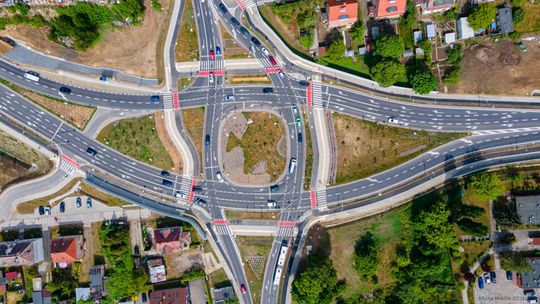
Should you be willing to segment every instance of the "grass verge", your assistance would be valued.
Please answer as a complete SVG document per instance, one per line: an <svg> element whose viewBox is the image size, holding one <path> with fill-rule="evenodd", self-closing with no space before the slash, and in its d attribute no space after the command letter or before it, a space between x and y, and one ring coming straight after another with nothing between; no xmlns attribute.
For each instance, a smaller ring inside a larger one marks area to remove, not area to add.
<svg viewBox="0 0 540 304"><path fill-rule="evenodd" d="M194 144L198 154L199 162L201 164L202 156L202 145L204 133L205 107L200 107L196 108L186 109L182 111L184 124ZM202 166L200 166L202 172Z"/></svg>
<svg viewBox="0 0 540 304"><path fill-rule="evenodd" d="M540 5L537 3L532 3L527 1L523 4L523 8L526 13L523 22L515 24L514 27L515 31L523 33L540 33Z"/></svg>
<svg viewBox="0 0 540 304"><path fill-rule="evenodd" d="M126 205L130 205L130 203L100 190L82 181L79 186L79 190L72 193L67 197L88 196L103 203L104 204L111 207L120 207ZM82 179L78 178L71 181L61 189L55 193L47 196L22 203L17 205L17 212L21 214L30 214L34 213L35 209L43 205L49 205L50 200L65 193L75 186L74 185ZM52 203L54 205L61 201L57 201Z"/></svg>
<svg viewBox="0 0 540 304"><path fill-rule="evenodd" d="M163 52L168 30L168 26L170 22L172 15L173 11L174 3L173 1L169 1L169 8L167 13L165 22L163 24L163 28L160 34L159 38L157 42L156 49L157 75L158 83L162 83L165 78L165 70L163 56ZM151 2L154 4L154 1Z"/></svg>
<svg viewBox="0 0 540 304"><path fill-rule="evenodd" d="M240 75L242 76L236 75L231 75L227 76L227 81L232 84L271 84L272 82L268 77L266 74L259 74L255 75Z"/></svg>
<svg viewBox="0 0 540 304"><path fill-rule="evenodd" d="M442 133L412 130L373 123L342 114L334 113L333 117L337 143L338 163L336 183L339 184L354 181L386 170L409 160L433 148L467 135L463 133Z"/></svg>
<svg viewBox="0 0 540 304"><path fill-rule="evenodd" d="M199 59L198 40L196 24L194 16L193 3L191 0L187 0L185 3L181 21L176 43L177 43L175 50L175 57L177 62L192 61Z"/></svg>
<svg viewBox="0 0 540 304"><path fill-rule="evenodd" d="M279 219L279 213L277 212L249 212L239 211L229 210L225 210L225 214L228 219L233 220L253 219L256 220L275 220Z"/></svg>
<svg viewBox="0 0 540 304"><path fill-rule="evenodd" d="M113 123L105 127L96 138L102 143L124 154L146 163L150 165L165 169L173 168L174 164L169 154L162 143L157 133L154 117L151 115L138 118L125 119Z"/></svg>
<svg viewBox="0 0 540 304"><path fill-rule="evenodd" d="M249 52L241 45L237 43L233 36L228 32L221 22L219 23L224 45L222 50L224 55L224 60L231 59L241 59L250 58Z"/></svg>
<svg viewBox="0 0 540 304"><path fill-rule="evenodd" d="M79 105L68 101L54 98L33 92L20 87L4 80L0 80L1 83L41 107L69 123L80 130L83 130L92 117L96 110L95 107Z"/></svg>
<svg viewBox="0 0 540 304"><path fill-rule="evenodd" d="M279 118L272 114L264 112L242 112L248 121L253 121L248 125L247 129L240 139L233 134L229 134L227 142L226 151L230 152L233 148L238 147L242 148L244 157L244 173L249 173L262 161L266 161L266 171L271 177L272 181L276 180L282 173L285 168L286 163L285 158L278 153L278 146L281 140L285 135L285 131L283 123Z"/></svg>
<svg viewBox="0 0 540 304"><path fill-rule="evenodd" d="M49 159L38 153L28 146L7 134L1 131L0 132L0 190L10 183L22 180L34 178L46 174L53 167L53 163Z"/></svg>
<svg viewBox="0 0 540 304"><path fill-rule="evenodd" d="M305 133L304 137L306 142L306 154L305 163L304 186L304 190L308 190L310 187L313 170L313 144L311 134L311 127L310 122L307 116L303 110L303 120L305 123Z"/></svg>
<svg viewBox="0 0 540 304"><path fill-rule="evenodd" d="M244 263L244 267L249 284L254 303L261 303L261 295L263 284L264 271L266 266L266 261L270 252L272 244L274 239L271 237L264 237L256 236L258 237L237 236L236 240ZM265 257L257 262L254 261L253 257Z"/></svg>
<svg viewBox="0 0 540 304"><path fill-rule="evenodd" d="M185 77L180 77L177 82L178 90L182 90L186 89L194 82L195 78Z"/></svg>

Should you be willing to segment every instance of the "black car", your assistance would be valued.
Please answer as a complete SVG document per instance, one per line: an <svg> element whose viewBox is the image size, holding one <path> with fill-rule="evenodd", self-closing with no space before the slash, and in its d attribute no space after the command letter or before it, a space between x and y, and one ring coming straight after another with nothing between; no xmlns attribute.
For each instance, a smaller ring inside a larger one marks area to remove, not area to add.
<svg viewBox="0 0 540 304"><path fill-rule="evenodd" d="M298 141L300 143L302 143L303 139L302 133L298 133L298 137L297 135Z"/></svg>
<svg viewBox="0 0 540 304"><path fill-rule="evenodd" d="M305 87L309 86L309 82L304 80L300 80L299 83L300 85Z"/></svg>
<svg viewBox="0 0 540 304"><path fill-rule="evenodd" d="M196 193L202 193L203 190L201 186L194 186L192 190Z"/></svg>
<svg viewBox="0 0 540 304"><path fill-rule="evenodd" d="M38 211L39 211L39 215L44 215L45 213L45 211L44 206L39 206Z"/></svg>
<svg viewBox="0 0 540 304"><path fill-rule="evenodd" d="M273 93L273 88L263 88L263 93Z"/></svg>
<svg viewBox="0 0 540 304"><path fill-rule="evenodd" d="M143 303L146 303L147 301L147 296L146 292L143 292L141 296L141 299Z"/></svg>
<svg viewBox="0 0 540 304"><path fill-rule="evenodd" d="M218 6L220 10L224 13L227 13L228 11L226 7L223 3L220 3Z"/></svg>
<svg viewBox="0 0 540 304"><path fill-rule="evenodd" d="M496 277L496 273L492 271L490 274L491 282L495 284L496 282L497 284Z"/></svg>
<svg viewBox="0 0 540 304"><path fill-rule="evenodd" d="M92 208L92 201L90 197L87 197L86 203L86 207L88 208Z"/></svg>
<svg viewBox="0 0 540 304"><path fill-rule="evenodd" d="M195 204L197 204L201 206L202 207L206 207L207 203L204 199L200 198L198 198L195 200Z"/></svg>
<svg viewBox="0 0 540 304"><path fill-rule="evenodd" d="M64 94L71 94L71 89L68 87L63 86L59 88L59 91Z"/></svg>
<svg viewBox="0 0 540 304"><path fill-rule="evenodd" d="M271 186L270 189L271 192L275 192L279 191L279 185L276 184L276 185Z"/></svg>
<svg viewBox="0 0 540 304"><path fill-rule="evenodd" d="M260 46L261 44L259 40L257 38L253 37L252 36L251 41L255 46Z"/></svg>
<svg viewBox="0 0 540 304"><path fill-rule="evenodd" d="M98 152L93 148L92 147L88 147L86 151L89 155L94 156L96 156Z"/></svg>
<svg viewBox="0 0 540 304"><path fill-rule="evenodd" d="M161 176L167 177L170 176L170 173L167 171L166 170L162 170L161 172Z"/></svg>
<svg viewBox="0 0 540 304"><path fill-rule="evenodd" d="M173 182L169 180L163 179L162 181L162 185L164 186L171 187L173 186Z"/></svg>
<svg viewBox="0 0 540 304"><path fill-rule="evenodd" d="M65 203L66 202L62 201L59 206L60 213L64 213L65 211Z"/></svg>
<svg viewBox="0 0 540 304"><path fill-rule="evenodd" d="M240 22L234 17L231 17L230 20L235 26L240 26Z"/></svg>
<svg viewBox="0 0 540 304"><path fill-rule="evenodd" d="M8 37L4 36L3 36L1 37L0 38L1 40L5 42L12 47L16 47L17 45L17 43L12 39Z"/></svg>
<svg viewBox="0 0 540 304"><path fill-rule="evenodd" d="M135 245L134 248L134 256L140 256L140 250L138 245Z"/></svg>
<svg viewBox="0 0 540 304"><path fill-rule="evenodd" d="M248 37L249 35L249 34L248 30L244 27L242 27L244 26L240 27L240 31L244 36Z"/></svg>
<svg viewBox="0 0 540 304"><path fill-rule="evenodd" d="M205 146L209 146L210 144L210 135L207 134L205 137Z"/></svg>
<svg viewBox="0 0 540 304"><path fill-rule="evenodd" d="M506 278L507 280L511 280L513 279L513 275L512 271L506 271Z"/></svg>

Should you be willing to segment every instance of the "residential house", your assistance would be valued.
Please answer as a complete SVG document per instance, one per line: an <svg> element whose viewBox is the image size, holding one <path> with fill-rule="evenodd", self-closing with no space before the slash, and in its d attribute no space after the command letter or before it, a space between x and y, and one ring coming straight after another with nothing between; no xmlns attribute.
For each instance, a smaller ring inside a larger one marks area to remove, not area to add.
<svg viewBox="0 0 540 304"><path fill-rule="evenodd" d="M448 32L450 33L445 33L444 40L446 44L451 44L455 43L456 39L456 35L455 32Z"/></svg>
<svg viewBox="0 0 540 304"><path fill-rule="evenodd" d="M40 262L44 260L43 241L40 237L39 239L30 239L17 241L7 242L0 243L0 267L20 266L27 265L32 265Z"/></svg>
<svg viewBox="0 0 540 304"><path fill-rule="evenodd" d="M540 288L540 258L538 257L529 257L531 258L526 258L526 261L530 264L532 268L532 272L527 272L521 273L521 288L526 289L536 288Z"/></svg>
<svg viewBox="0 0 540 304"><path fill-rule="evenodd" d="M80 261L82 257L83 247L83 237L80 235L76 236L72 236L60 237L52 240L51 247L51 262L56 263L70 263Z"/></svg>
<svg viewBox="0 0 540 304"><path fill-rule="evenodd" d="M442 12L450 9L454 6L455 0L417 0L417 6L421 6L420 7L421 14L430 14Z"/></svg>
<svg viewBox="0 0 540 304"><path fill-rule="evenodd" d="M207 303L206 292L205 283L202 278L197 280L193 280L188 283L189 292L189 296L191 303L192 304L205 304Z"/></svg>
<svg viewBox="0 0 540 304"><path fill-rule="evenodd" d="M326 9L328 21L328 27L330 28L343 27L341 26L349 27L353 24L358 20L358 0L327 0L326 5Z"/></svg>
<svg viewBox="0 0 540 304"><path fill-rule="evenodd" d="M435 38L436 36L436 29L435 24L431 23L427 23L426 26L426 36L428 40L431 40Z"/></svg>
<svg viewBox="0 0 540 304"><path fill-rule="evenodd" d="M213 299L215 304L224 304L229 300L234 300L235 296L233 288L230 286L226 287L224 287L216 289L213 289Z"/></svg>
<svg viewBox="0 0 540 304"><path fill-rule="evenodd" d="M90 272L90 293L91 297L95 300L103 298L107 296L105 285L105 269L104 265L97 265L90 268L89 274Z"/></svg>
<svg viewBox="0 0 540 304"><path fill-rule="evenodd" d="M533 196L515 196L516 206L516 211L520 218L522 223L528 225L540 225L540 195L535 195Z"/></svg>
<svg viewBox="0 0 540 304"><path fill-rule="evenodd" d="M506 7L498 10L497 19L498 26L501 33L506 34L514 32L513 21L512 9L508 7Z"/></svg>
<svg viewBox="0 0 540 304"><path fill-rule="evenodd" d="M151 291L149 295L149 304L187 304L187 288L178 287L174 288L159 290Z"/></svg>
<svg viewBox="0 0 540 304"><path fill-rule="evenodd" d="M467 17L463 17L457 20L457 39L459 40L471 38L475 36L475 32L473 28L469 25L468 19Z"/></svg>
<svg viewBox="0 0 540 304"><path fill-rule="evenodd" d="M154 250L163 254L169 254L174 252L178 250L181 250L189 248L191 241L191 236L189 231L184 232L181 227L174 227L168 228L158 229L154 230L154 238L153 242Z"/></svg>
<svg viewBox="0 0 540 304"><path fill-rule="evenodd" d="M374 7L374 19L391 19L396 18L402 15L406 10L406 0L372 0Z"/></svg>
<svg viewBox="0 0 540 304"><path fill-rule="evenodd" d="M149 273L150 281L152 283L156 283L163 282L167 280L166 275L166 271L165 267L163 263L163 260L160 256L159 258L151 259L147 260L147 264Z"/></svg>

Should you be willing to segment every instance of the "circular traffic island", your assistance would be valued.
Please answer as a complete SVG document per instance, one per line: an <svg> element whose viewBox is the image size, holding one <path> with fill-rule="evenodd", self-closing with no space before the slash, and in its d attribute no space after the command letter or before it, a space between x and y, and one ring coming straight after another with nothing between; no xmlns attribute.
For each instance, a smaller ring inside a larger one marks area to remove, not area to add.
<svg viewBox="0 0 540 304"><path fill-rule="evenodd" d="M275 114L268 112L257 112L245 111L231 114L225 119L222 136L223 140L221 149L222 153L221 157L223 170L227 178L234 183L248 185L263 185L271 183L279 179L285 170L288 147L285 124L283 120Z"/></svg>

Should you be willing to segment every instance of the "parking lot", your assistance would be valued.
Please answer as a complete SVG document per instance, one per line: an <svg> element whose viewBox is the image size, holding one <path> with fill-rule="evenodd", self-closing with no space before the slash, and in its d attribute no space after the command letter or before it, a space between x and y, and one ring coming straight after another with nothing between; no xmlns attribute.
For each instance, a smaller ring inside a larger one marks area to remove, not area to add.
<svg viewBox="0 0 540 304"><path fill-rule="evenodd" d="M515 304L528 303L527 298L523 293L523 290L517 286L515 272L513 275L513 280L511 281L507 280L505 274L505 270L497 270L495 272L497 276L497 283L493 283L485 284L485 289L479 289L477 280L476 280L474 291L474 298L475 304Z"/></svg>

